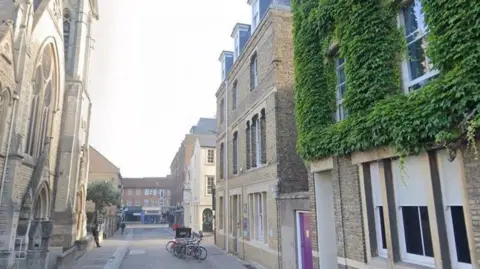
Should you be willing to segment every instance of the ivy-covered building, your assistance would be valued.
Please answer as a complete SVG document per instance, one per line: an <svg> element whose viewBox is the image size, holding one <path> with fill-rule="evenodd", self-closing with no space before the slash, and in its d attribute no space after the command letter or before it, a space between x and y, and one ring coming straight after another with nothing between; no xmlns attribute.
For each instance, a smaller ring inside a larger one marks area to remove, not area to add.
<svg viewBox="0 0 480 269"><path fill-rule="evenodd" d="M480 163L477 152L479 119L478 112L480 101L480 47L479 43L480 23L479 1L470 0L441 1L436 0L293 0L294 22L295 79L295 110L298 133L297 150L309 167L310 210L313 214L312 237L314 268L330 269L337 268L480 268L480 171Z"/></svg>

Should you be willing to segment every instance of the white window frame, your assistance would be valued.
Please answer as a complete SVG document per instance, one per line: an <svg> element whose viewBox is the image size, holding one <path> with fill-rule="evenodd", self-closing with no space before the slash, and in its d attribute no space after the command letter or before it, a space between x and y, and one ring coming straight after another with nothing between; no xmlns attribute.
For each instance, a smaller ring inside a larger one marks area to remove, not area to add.
<svg viewBox="0 0 480 269"><path fill-rule="evenodd" d="M207 175L206 177L205 175L205 182L206 188L206 192L205 192L207 196L211 196L212 195L211 188L215 182L215 177L211 175ZM212 183L210 186L209 181L211 179L212 179Z"/></svg>
<svg viewBox="0 0 480 269"><path fill-rule="evenodd" d="M374 210L375 226L376 236L378 255L379 257L388 258L388 251L385 247L384 249L382 245L387 243L383 241L382 237L380 212L385 206L383 202L386 194L382 191L381 184L380 179L381 181L379 166L379 162L370 164L371 174L371 182L373 202ZM387 217L384 213L384 220Z"/></svg>
<svg viewBox="0 0 480 269"><path fill-rule="evenodd" d="M252 36L255 31L260 23L260 15L259 17L260 11L260 4L259 6L260 1L259 0L255 0L252 4L252 20L251 29Z"/></svg>
<svg viewBox="0 0 480 269"><path fill-rule="evenodd" d="M264 214L263 193L255 193L254 198L255 196L255 209L256 215L255 220L256 218L255 229L255 239L258 241L264 242L265 235L264 226Z"/></svg>
<svg viewBox="0 0 480 269"><path fill-rule="evenodd" d="M465 195L465 189L462 183L463 179L461 172L463 169L463 165L458 158L451 162L448 159L448 154L446 150L441 150L437 152L437 156L440 178L442 194L442 199L444 207L448 244L453 269L471 269L473 268L472 264L463 263L458 261L458 257L453 222L451 207L462 207L464 215L464 218L467 213L464 199ZM464 219L465 226L469 224L466 219ZM473 260L471 253L470 254L471 263ZM467 239L468 237L468 230L467 232Z"/></svg>
<svg viewBox="0 0 480 269"><path fill-rule="evenodd" d="M140 206L141 203L140 200L135 200L135 206Z"/></svg>
<svg viewBox="0 0 480 269"><path fill-rule="evenodd" d="M224 81L226 77L226 72L225 74L226 68L226 61L225 56L222 61L221 67L222 69L222 81Z"/></svg>
<svg viewBox="0 0 480 269"><path fill-rule="evenodd" d="M207 149L207 159L206 157L207 161L206 159L207 164L214 164L215 160L215 156L214 149ZM212 161L210 161L210 154L211 152Z"/></svg>
<svg viewBox="0 0 480 269"><path fill-rule="evenodd" d="M144 206L150 206L149 203L150 205L149 200L149 199L144 199Z"/></svg>
<svg viewBox="0 0 480 269"><path fill-rule="evenodd" d="M127 195L131 196L133 192L132 189L129 188L127 192Z"/></svg>
<svg viewBox="0 0 480 269"><path fill-rule="evenodd" d="M131 200L127 200L127 206L132 206L132 201Z"/></svg>
<svg viewBox="0 0 480 269"><path fill-rule="evenodd" d="M260 117L260 115L259 114L255 120L255 131L254 129L256 147L255 151L256 159L256 167L260 167L262 165L261 162L261 139Z"/></svg>
<svg viewBox="0 0 480 269"><path fill-rule="evenodd" d="M154 197L155 196L157 195L157 189L152 189L152 193Z"/></svg>
<svg viewBox="0 0 480 269"><path fill-rule="evenodd" d="M422 177L413 178L409 176L408 164L419 160L410 160L410 158L420 158L418 157L409 156L405 161L405 178L403 180L408 182L401 182L402 179L398 178L397 179L398 175L394 175L394 189L395 197L397 208L396 212L397 216L397 225L398 229L399 241L401 260L405 262L424 266L432 268L435 268L435 258L433 257L424 256L410 253L407 252L406 243L406 237L404 228L403 207L409 206L416 207L429 207L428 203L424 203L414 204L410 203L407 205L403 205L398 188L398 186L404 185L410 182L414 182ZM393 166L399 166L399 160L394 160L396 161L392 162L392 168L394 168ZM430 227L431 235L433 235L432 227L432 223L430 223ZM391 171L393 172L397 169L401 168L396 167ZM425 187L428 188L428 183L425 183ZM427 165L429 164L424 162L423 165ZM423 180L431 180L429 179L423 178ZM412 187L411 185L406 187ZM424 194L427 190L425 189ZM422 239L423 242L423 236Z"/></svg>
<svg viewBox="0 0 480 269"><path fill-rule="evenodd" d="M144 189L144 195L147 196L150 194L150 190L148 189Z"/></svg>
<svg viewBox="0 0 480 269"><path fill-rule="evenodd" d="M235 62L238 58L240 53L240 35L238 30L236 34L235 33L234 44L234 60Z"/></svg>
<svg viewBox="0 0 480 269"><path fill-rule="evenodd" d="M439 74L439 70L432 68L423 75L415 79L411 79L411 75L409 62L408 47L411 44L416 42L421 39L425 38L428 33L428 26L424 23L424 25L419 25L419 29L407 36L405 32L403 34L405 39L410 36L417 35L417 37L412 41L406 44L406 48L405 57L401 65L402 70L403 90L406 93L416 90L410 90L410 88L418 84L420 84ZM399 13L399 27L405 27L405 18L403 12L406 7L402 7ZM422 8L420 0L413 0L407 7L411 5L418 5ZM431 62L427 56L425 51L425 55L427 64L427 69ZM419 16L420 15L424 22L424 12L420 12Z"/></svg>
<svg viewBox="0 0 480 269"><path fill-rule="evenodd" d="M341 88L346 85L347 81L346 79L345 68L345 64L346 60L344 58L342 64L339 63L340 59L336 57L335 62L335 70L337 79L336 88L336 120L337 122L342 120L346 118L347 116L345 112L345 108L343 104L344 97L341 92ZM345 80L344 81L340 81L340 72L344 73ZM340 108L341 106L342 110L340 112Z"/></svg>

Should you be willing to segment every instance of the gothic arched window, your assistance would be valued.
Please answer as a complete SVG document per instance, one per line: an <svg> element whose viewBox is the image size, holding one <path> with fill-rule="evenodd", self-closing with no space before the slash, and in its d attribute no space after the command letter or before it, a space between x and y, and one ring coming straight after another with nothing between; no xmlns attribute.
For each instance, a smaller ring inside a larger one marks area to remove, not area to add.
<svg viewBox="0 0 480 269"><path fill-rule="evenodd" d="M34 7L34 11L36 11L40 5L42 1L43 0L34 0L33 3Z"/></svg>
<svg viewBox="0 0 480 269"><path fill-rule="evenodd" d="M71 21L71 14L69 9L64 9L63 18L63 33L64 41L63 39L64 45L64 50L65 60L65 64L66 62L67 64L70 41Z"/></svg>
<svg viewBox="0 0 480 269"><path fill-rule="evenodd" d="M56 78L56 66L54 62L54 54L52 45L48 45L44 49L37 63L34 79L31 102L29 123L29 127L26 139L25 153L26 153L32 156L38 156L44 148L49 136L53 114L53 105L55 101L57 83Z"/></svg>
<svg viewBox="0 0 480 269"><path fill-rule="evenodd" d="M9 114L12 102L10 90L6 88L2 88L2 86L0 83L0 141L3 141L3 137L4 138L8 128L7 129L8 116Z"/></svg>

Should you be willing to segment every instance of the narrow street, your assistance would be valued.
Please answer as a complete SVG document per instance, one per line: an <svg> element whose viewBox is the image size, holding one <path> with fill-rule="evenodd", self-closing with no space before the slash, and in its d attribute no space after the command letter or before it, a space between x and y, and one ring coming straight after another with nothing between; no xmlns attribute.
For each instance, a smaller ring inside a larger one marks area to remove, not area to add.
<svg viewBox="0 0 480 269"><path fill-rule="evenodd" d="M255 268L250 266L246 266L234 257L226 254L214 246L213 240L213 236L209 237L205 237L201 244L207 249L208 255L206 259L202 261L197 260L191 256L185 260L179 259L168 253L165 247L166 243L172 239L173 235L170 229L162 225L133 225L127 227L127 234L125 238L128 240L129 249L126 254L120 267L122 269L217 269L236 269Z"/></svg>

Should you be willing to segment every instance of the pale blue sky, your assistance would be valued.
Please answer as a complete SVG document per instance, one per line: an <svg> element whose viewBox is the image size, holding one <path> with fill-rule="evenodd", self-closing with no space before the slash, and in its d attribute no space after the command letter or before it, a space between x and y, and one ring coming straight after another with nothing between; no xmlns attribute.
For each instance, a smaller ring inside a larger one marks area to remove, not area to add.
<svg viewBox="0 0 480 269"><path fill-rule="evenodd" d="M170 172L169 166L184 136L200 117L213 117L216 111L215 94L221 82L219 57L222 50L233 50L233 41L230 35L236 22L250 23L251 13L247 0L176 0L172 1L154 0L135 1L127 0L117 0L113 1L99 0L100 19L94 27L95 48L91 62L89 91L93 102L90 144L102 153L120 168L123 176L163 176Z"/></svg>

